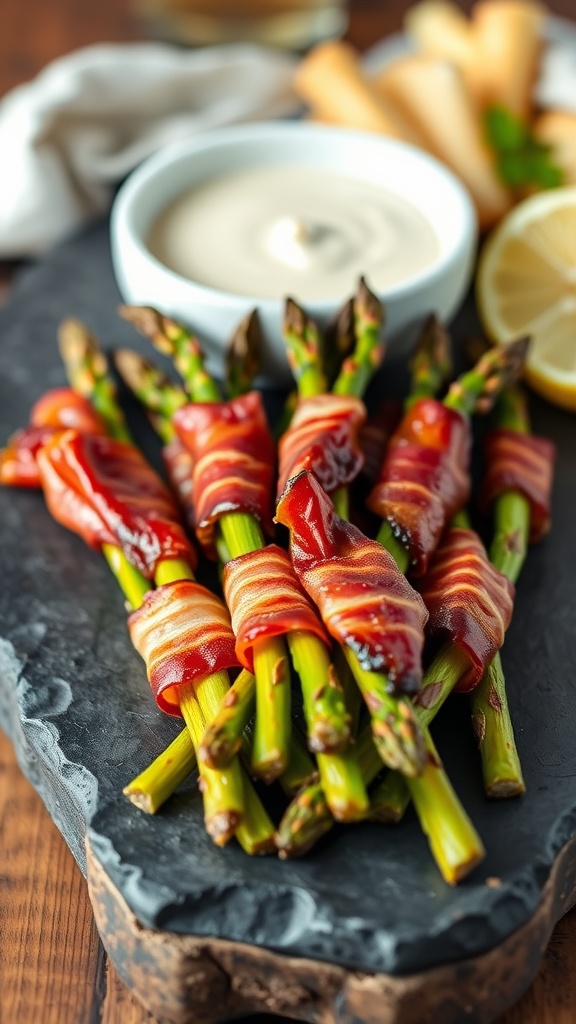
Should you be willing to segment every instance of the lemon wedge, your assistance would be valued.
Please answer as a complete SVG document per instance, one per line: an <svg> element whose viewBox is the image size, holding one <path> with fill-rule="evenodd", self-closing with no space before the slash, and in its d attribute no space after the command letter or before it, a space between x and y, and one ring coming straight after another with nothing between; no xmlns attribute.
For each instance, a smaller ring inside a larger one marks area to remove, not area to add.
<svg viewBox="0 0 576 1024"><path fill-rule="evenodd" d="M497 343L505 343L527 333L532 338L525 375L528 382L534 389L557 405L576 410L576 186L542 192L519 203L502 221L488 239L481 254L477 273L476 294L479 314L488 336Z"/></svg>

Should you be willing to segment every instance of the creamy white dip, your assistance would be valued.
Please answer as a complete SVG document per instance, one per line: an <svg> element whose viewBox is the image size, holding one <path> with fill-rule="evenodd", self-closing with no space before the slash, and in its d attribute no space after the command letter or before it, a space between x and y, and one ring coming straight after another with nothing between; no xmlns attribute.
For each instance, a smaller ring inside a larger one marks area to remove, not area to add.
<svg viewBox="0 0 576 1024"><path fill-rule="evenodd" d="M412 204L378 185L313 167L274 165L233 172L194 187L182 194L161 212L153 224L148 240L149 249L159 261L186 278L216 289L257 298L281 299L290 293L303 302L344 297L353 292L362 273L374 289L381 290L400 283L431 265L439 255L439 241L430 224Z"/></svg>

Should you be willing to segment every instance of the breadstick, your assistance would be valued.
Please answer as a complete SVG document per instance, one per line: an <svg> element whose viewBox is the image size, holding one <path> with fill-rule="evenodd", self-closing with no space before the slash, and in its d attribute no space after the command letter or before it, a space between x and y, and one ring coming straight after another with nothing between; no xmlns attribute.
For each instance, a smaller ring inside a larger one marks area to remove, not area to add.
<svg viewBox="0 0 576 1024"><path fill-rule="evenodd" d="M564 185L576 185L576 114L560 111L547 111L540 116L534 124L533 129L534 134L539 141L551 146L554 161L564 174Z"/></svg>
<svg viewBox="0 0 576 1024"><path fill-rule="evenodd" d="M436 57L446 60L458 67L473 97L478 97L478 87L477 83L479 71L474 34L469 19L456 5L445 0L424 0L409 9L404 20L405 31L415 44L417 49Z"/></svg>
<svg viewBox="0 0 576 1024"><path fill-rule="evenodd" d="M363 72L355 50L347 43L335 41L321 44L311 51L303 60L297 70L294 84L297 93L312 108L312 116L317 119L362 130L380 133L406 141L415 141L413 137L407 138L409 127L399 125L374 86Z"/></svg>
<svg viewBox="0 0 576 1024"><path fill-rule="evenodd" d="M531 0L483 0L472 9L472 24L476 47L479 86L483 106L502 105L519 117L528 119L532 109L532 99L534 83L537 75L542 43L542 26L545 10L540 4Z"/></svg>
<svg viewBox="0 0 576 1024"><path fill-rule="evenodd" d="M390 95L425 139L427 148L452 169L469 189L476 206L481 226L488 227L499 219L511 205L511 197L497 176L490 153L484 141L481 122L459 72L452 64L423 54L418 54L400 59L391 65L381 77Z"/></svg>

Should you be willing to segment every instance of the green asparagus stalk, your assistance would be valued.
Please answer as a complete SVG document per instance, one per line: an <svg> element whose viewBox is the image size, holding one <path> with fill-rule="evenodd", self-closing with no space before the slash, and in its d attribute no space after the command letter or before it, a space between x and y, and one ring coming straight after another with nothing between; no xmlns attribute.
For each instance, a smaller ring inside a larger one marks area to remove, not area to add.
<svg viewBox="0 0 576 1024"><path fill-rule="evenodd" d="M500 655L498 654L472 695L472 719L481 754L485 794L491 798L506 798L526 792L511 719ZM494 509L495 533L490 550L490 560L512 583L516 582L526 556L530 526L530 505L525 496L513 491L504 494L496 500ZM530 426L525 397L517 387L502 392L496 405L495 424L524 434L529 433Z"/></svg>
<svg viewBox="0 0 576 1024"><path fill-rule="evenodd" d="M304 398L324 393L327 389L327 381L322 365L322 357L320 335L316 324L292 298L286 299L283 329L284 340L289 363L297 384L299 397Z"/></svg>
<svg viewBox="0 0 576 1024"><path fill-rule="evenodd" d="M244 394L250 390L259 371L263 344L262 328L257 310L253 310L241 322L233 334L226 355L225 390L230 397L234 397Z"/></svg>
<svg viewBox="0 0 576 1024"><path fill-rule="evenodd" d="M452 367L450 338L445 328L435 315L431 314L425 321L409 364L411 380L410 394L404 406L407 410L419 399L436 396L451 375Z"/></svg>
<svg viewBox="0 0 576 1024"><path fill-rule="evenodd" d="M348 650L346 658L372 715L375 740L385 763L413 775L422 770L425 756L425 747L409 701L393 695L388 681L383 674L363 672L356 657ZM342 394L359 394L380 362L383 351L380 336L383 313L379 300L371 293L362 278L354 302L356 344L353 355L345 362L334 387ZM318 332L310 326L311 322L293 300L288 300L286 319L290 325L285 330L285 338L293 371L297 382L300 398L322 393L325 383L321 370L319 352L311 360L306 342L307 336L318 337ZM311 713L311 695L305 695L305 709ZM339 514L348 510L340 508Z"/></svg>
<svg viewBox="0 0 576 1024"><path fill-rule="evenodd" d="M323 363L329 388L331 388L339 373L345 359L350 356L355 346L354 313L354 297L345 302L325 331L323 342Z"/></svg>
<svg viewBox="0 0 576 1024"><path fill-rule="evenodd" d="M471 416L475 413L488 413L493 407L500 392L514 384L522 370L526 356L529 338L522 338L509 344L493 348L482 354L479 361L473 369L464 374L452 384L444 401L445 406L456 410L467 416ZM379 530L378 539L394 557L401 571L406 572L409 567L409 554L401 539L396 536L391 523L385 520Z"/></svg>
<svg viewBox="0 0 576 1024"><path fill-rule="evenodd" d="M131 441L109 372L107 361L98 344L81 325L75 322L73 328L66 326L60 331L60 345L61 353L72 387L77 381L82 387L82 393L91 401L99 397L99 411L110 431L114 429L127 443ZM204 793L205 822L207 830L217 845L225 844L236 831L245 813L245 793L251 784L247 779L243 780L239 763L238 760L222 772L214 772L206 783L201 769ZM203 712L212 705L219 704L228 687L227 673L216 673L205 678L195 687L183 686L180 695L180 707L196 749L200 725L204 727ZM150 588L148 581L129 563L121 549L113 545L103 545L103 553L133 609L140 606ZM182 578L193 578L193 574L188 564L175 559L172 563L160 562L155 581L156 585ZM257 845L261 845L264 809L257 815L256 802L258 798L255 793L250 799L251 815L258 827ZM251 819L243 823L242 837L245 843L249 843ZM269 845L274 831L272 823L268 821ZM205 705L203 710L199 701Z"/></svg>
<svg viewBox="0 0 576 1024"><path fill-rule="evenodd" d="M116 440L128 442L130 437L123 414L118 404L116 387L110 372L107 358L96 340L79 320L70 318L61 323L58 335L60 354L65 365L70 385L76 392L89 400L106 424L109 435Z"/></svg>
<svg viewBox="0 0 576 1024"><path fill-rule="evenodd" d="M362 396L376 371L382 362L384 351L381 335L384 318L384 311L380 300L371 292L363 278L361 278L354 302L354 327L356 342L352 354L345 359L332 389L333 394Z"/></svg>
<svg viewBox="0 0 576 1024"><path fill-rule="evenodd" d="M227 692L214 717L203 736L199 751L199 759L210 768L225 767L241 749L244 730L254 715L256 702L255 693L255 677L244 669Z"/></svg>
<svg viewBox="0 0 576 1024"><path fill-rule="evenodd" d="M158 350L172 359L176 368L180 374L192 399L197 402L208 402L219 401L221 397L218 385L205 369L203 352L199 341L196 336L180 324L151 307L137 306L120 306L119 311L120 315L134 326L140 333L149 338Z"/></svg>
<svg viewBox="0 0 576 1024"><path fill-rule="evenodd" d="M185 728L159 756L139 775L123 789L123 793L133 804L146 813L155 814L194 769L197 765L195 751L189 731Z"/></svg>
<svg viewBox="0 0 576 1024"><path fill-rule="evenodd" d="M149 415L154 426L164 443L168 443L175 438L175 431L171 424L171 420L176 410L187 403L188 398L184 390L169 379L158 367L135 351L123 348L115 351L114 360L117 371L128 388L145 408Z"/></svg>
<svg viewBox="0 0 576 1024"><path fill-rule="evenodd" d="M427 735L428 758L424 772L419 779L406 780L392 772L390 778L399 778L414 801L418 815L434 856L444 878L450 885L459 882L480 863L484 856L484 849L481 840L461 805L444 771L431 738ZM276 832L276 843L281 859L303 855L330 829L333 824L320 783L313 783L299 792L286 811ZM365 783L370 784L381 766L368 731L364 730L359 739L358 757ZM379 820L392 821L399 820L393 807L391 813L380 812ZM375 817L373 804L370 813ZM399 817L404 809L401 805Z"/></svg>
<svg viewBox="0 0 576 1024"><path fill-rule="evenodd" d="M254 647L257 710L252 749L252 770L267 780L282 775L288 767L289 759L291 694L285 641L281 638L269 638ZM202 353L197 341L183 328L152 310L146 309L142 315L131 307L124 309L124 316L150 337L154 344L172 357L185 378L187 389L193 400L215 400L219 390L213 381L212 398L205 397L210 391L209 377L204 369ZM364 814L369 802L358 772L348 762L351 756L325 754L319 767L326 788L327 798L336 814L359 817ZM238 513L229 513L220 520L221 533L231 558L263 547L265 542L259 525L252 517ZM322 659L324 649L320 640L312 639L317 655L313 661L301 663L301 682L303 687L315 691L323 684L317 673L316 666ZM337 770L329 773L326 758L338 756ZM187 344L192 353L192 359L186 359L188 353Z"/></svg>

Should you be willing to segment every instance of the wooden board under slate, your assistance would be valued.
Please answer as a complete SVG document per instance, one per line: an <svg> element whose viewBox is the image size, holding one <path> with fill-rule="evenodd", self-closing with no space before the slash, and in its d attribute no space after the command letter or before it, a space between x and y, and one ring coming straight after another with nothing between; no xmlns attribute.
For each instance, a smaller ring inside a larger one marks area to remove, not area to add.
<svg viewBox="0 0 576 1024"><path fill-rule="evenodd" d="M250 859L234 843L220 852L203 832L200 797L192 780L152 819L123 800L121 787L150 761L177 732L179 724L155 710L141 662L128 641L122 595L102 559L51 520L38 493L0 489L0 723L14 742L22 768L38 789L88 879L102 939L122 975L151 1010L171 1022L222 1020L242 1012L266 1011L300 1019L413 1024L492 1021L520 996L535 974L554 923L576 900L576 539L574 505L576 490L576 420L534 399L534 429L555 439L559 449L552 535L530 555L521 577L515 613L503 657L528 792L522 800L490 804L484 800L466 698L453 699L433 730L450 776L486 843L487 859L471 878L454 890L442 883L412 812L394 829L370 824L335 830L304 860ZM55 340L58 321L70 314L84 319L109 347L124 343L146 346L115 313L118 297L110 266L106 224L100 222L21 275L8 306L0 311L0 439L25 422L30 405L47 388L64 383ZM150 454L158 458L152 436L144 435ZM383 388L394 374L383 373Z"/></svg>

